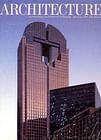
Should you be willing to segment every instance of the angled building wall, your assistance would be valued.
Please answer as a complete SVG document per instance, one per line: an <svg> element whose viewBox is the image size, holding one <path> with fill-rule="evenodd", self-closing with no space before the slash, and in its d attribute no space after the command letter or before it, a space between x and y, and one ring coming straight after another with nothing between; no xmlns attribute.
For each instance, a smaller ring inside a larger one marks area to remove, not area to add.
<svg viewBox="0 0 101 140"><path fill-rule="evenodd" d="M52 136L53 132L69 123L70 122L70 118L74 116L85 109L89 107L98 107L99 104L101 104L101 99L99 95L100 95L98 91L95 83L86 83L88 84L84 84L72 86L56 89L50 91L50 128L51 134Z"/></svg>
<svg viewBox="0 0 101 140"><path fill-rule="evenodd" d="M90 107L76 115L72 118L71 117L71 122L58 130L54 132L53 140L100 140L101 138L101 107L99 108L94 108Z"/></svg>

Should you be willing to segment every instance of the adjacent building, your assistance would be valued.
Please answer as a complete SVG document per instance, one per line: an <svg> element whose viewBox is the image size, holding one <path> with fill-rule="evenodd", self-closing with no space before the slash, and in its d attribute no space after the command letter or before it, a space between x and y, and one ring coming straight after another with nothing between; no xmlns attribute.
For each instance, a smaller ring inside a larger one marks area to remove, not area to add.
<svg viewBox="0 0 101 140"><path fill-rule="evenodd" d="M26 27L18 48L18 101L18 113L17 111L18 117L17 115L18 121L17 130L18 140L45 140L48 135L49 137L49 111L50 105L48 104L49 96L49 90L52 89L64 87L68 86L69 82L69 71L68 64L69 60L68 55L68 50L66 47L66 41L62 33L57 29L51 25L47 25L44 23L40 22L36 22L30 24Z"/></svg>
<svg viewBox="0 0 101 140"><path fill-rule="evenodd" d="M68 124L62 128L54 132L53 140L100 140L101 138L101 107L97 109L95 108L90 107L76 115L69 120L71 120L69 124Z"/></svg>
<svg viewBox="0 0 101 140"><path fill-rule="evenodd" d="M89 107L97 107L101 105L101 101L99 92L98 91L95 83L86 83L88 84L84 84L73 86L67 87L56 89L50 91L50 134L53 135L53 132L68 124L71 120L69 119L71 118L82 111L88 108Z"/></svg>

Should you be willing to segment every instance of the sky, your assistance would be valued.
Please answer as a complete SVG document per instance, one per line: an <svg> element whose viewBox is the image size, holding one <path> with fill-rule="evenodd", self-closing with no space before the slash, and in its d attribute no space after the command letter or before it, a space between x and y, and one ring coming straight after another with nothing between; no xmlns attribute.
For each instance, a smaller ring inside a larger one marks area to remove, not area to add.
<svg viewBox="0 0 101 140"><path fill-rule="evenodd" d="M96 82L98 88L100 93L101 93L101 43L101 18L47 18L30 18L26 16L0 16L0 139L3 140L16 140L16 134L17 128L16 130L17 124L16 126L17 118L17 85L17 50L19 43L20 40L24 31L24 29L29 23L39 21L44 22L48 24L50 24L54 26L62 32L65 37L67 41L67 46L69 49L69 75L70 85L75 85L83 83ZM5 0L1 2L0 3L4 2L14 2L14 0ZM22 0L22 3L26 1ZM45 0L44 0L40 2L45 2Z"/></svg>

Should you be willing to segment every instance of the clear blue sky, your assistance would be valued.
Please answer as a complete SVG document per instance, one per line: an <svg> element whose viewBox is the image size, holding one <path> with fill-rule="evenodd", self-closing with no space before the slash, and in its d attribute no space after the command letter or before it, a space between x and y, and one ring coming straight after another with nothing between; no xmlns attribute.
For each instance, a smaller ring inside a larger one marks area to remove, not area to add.
<svg viewBox="0 0 101 140"><path fill-rule="evenodd" d="M45 22L49 24L51 24L60 30L64 35L67 41L67 48L68 46L70 53L69 51L70 75L70 85L80 84L81 83L96 82L98 88L101 94L101 18L97 19L98 18L86 18L76 19L70 18L72 19L66 18L30 18L26 16L25 17L17 16L0 16L0 139L5 140L16 140L16 118L17 85L17 51L18 45L23 33L24 29L28 24L32 22L39 21ZM8 2L9 1L5 0L4 2ZM11 1L14 2L14 0ZM21 1L24 2L24 0ZM42 1L45 2L45 0Z"/></svg>

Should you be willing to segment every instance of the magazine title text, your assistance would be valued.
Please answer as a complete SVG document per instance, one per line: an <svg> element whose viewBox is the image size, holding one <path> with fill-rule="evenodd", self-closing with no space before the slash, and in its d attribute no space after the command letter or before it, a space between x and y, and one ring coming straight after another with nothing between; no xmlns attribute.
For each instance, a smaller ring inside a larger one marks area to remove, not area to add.
<svg viewBox="0 0 101 140"><path fill-rule="evenodd" d="M72 4L64 3L66 4L50 3L45 4L37 3L39 4L32 3L34 4L30 3L22 3L18 4L16 3L12 3L8 4L4 3L4 4L0 6L0 15L8 15L6 16L13 15L11 16L15 15L30 16L101 16L101 4Z"/></svg>

